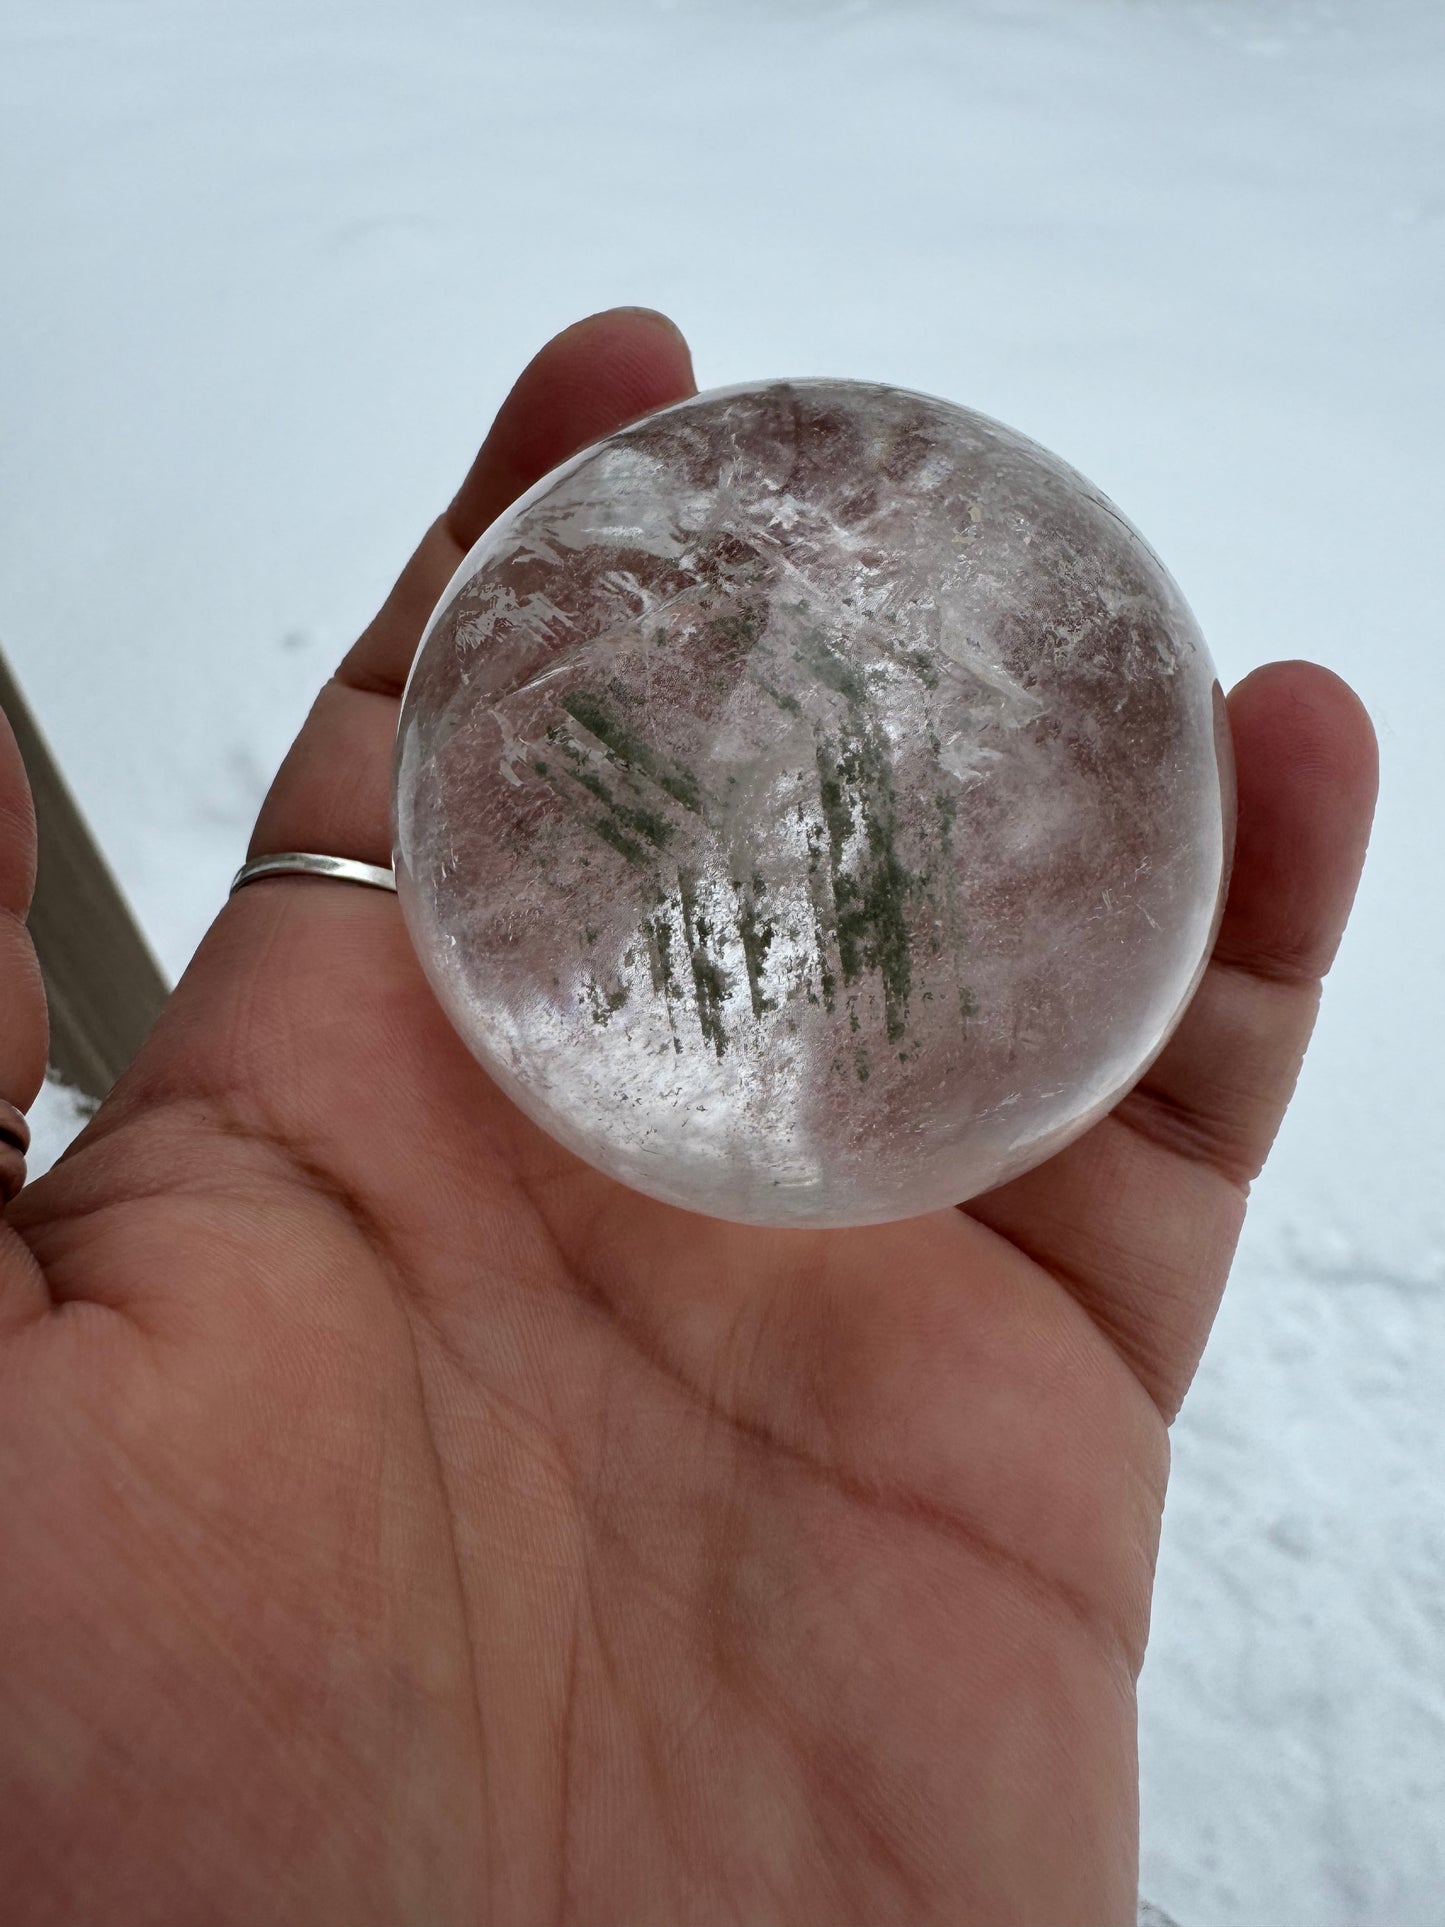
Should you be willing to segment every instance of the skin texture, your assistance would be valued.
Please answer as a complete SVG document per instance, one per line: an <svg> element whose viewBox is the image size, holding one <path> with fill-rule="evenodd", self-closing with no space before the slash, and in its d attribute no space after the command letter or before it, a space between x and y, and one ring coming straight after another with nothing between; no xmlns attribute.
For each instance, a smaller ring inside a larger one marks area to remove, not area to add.
<svg viewBox="0 0 1445 1927"><path fill-rule="evenodd" d="M1051 1164L967 1207L880 1228L811 1234L732 1227L647 1201L580 1165L515 1112L455 1039L425 985L389 896L295 878L248 887L221 912L145 1050L69 1156L11 1205L0 1239L0 1884L6 1922L603 1923L1101 1923L1133 1920L1137 1819L1135 1680L1144 1649L1171 1420L1198 1364L1256 1174L1290 1094L1362 862L1375 788L1374 735L1356 698L1324 669L1288 662L1253 673L1229 698L1241 796L1237 864L1214 963L1173 1044L1117 1111ZM523 373L466 480L315 707L262 812L252 850L313 849L388 861L387 783L398 696L425 618L463 553L507 501L577 446L693 389L686 344L661 316L620 309L567 329ZM0 741L0 1095L27 1104L44 1069L44 1016L23 919L34 853L24 780L8 731Z"/></svg>

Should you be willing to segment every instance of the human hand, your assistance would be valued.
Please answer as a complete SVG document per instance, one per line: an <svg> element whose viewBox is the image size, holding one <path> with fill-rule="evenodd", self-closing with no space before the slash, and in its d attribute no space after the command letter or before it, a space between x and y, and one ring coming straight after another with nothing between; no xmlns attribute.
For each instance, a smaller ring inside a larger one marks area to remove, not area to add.
<svg viewBox="0 0 1445 1927"><path fill-rule="evenodd" d="M1136 1851L1135 1677L1143 1654L1171 1419L1199 1360L1257 1171L1288 1099L1362 860L1375 783L1373 734L1356 699L1327 671L1284 663L1251 675L1231 697L1241 805L1235 873L1213 964L1174 1041L1116 1112L1049 1164L961 1210L844 1232L760 1231L685 1214L614 1186L523 1119L464 1051L424 983L391 896L291 878L246 888L219 915L145 1050L65 1161L16 1200L0 1233L0 1881L7 1922L503 1922L1090 1922L1133 1920ZM315 707L264 808L252 848L318 850L387 863L389 771L398 696L425 619L463 554L509 500L577 446L693 390L687 349L662 319L624 309L565 331L523 373L461 490ZM0 1097L28 1101L44 1067L44 1015L22 926L33 849L17 757L0 742Z"/></svg>

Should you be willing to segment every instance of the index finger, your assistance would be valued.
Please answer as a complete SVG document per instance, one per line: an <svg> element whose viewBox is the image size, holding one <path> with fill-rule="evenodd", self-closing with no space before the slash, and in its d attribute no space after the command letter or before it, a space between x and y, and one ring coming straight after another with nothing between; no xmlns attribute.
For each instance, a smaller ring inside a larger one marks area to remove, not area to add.
<svg viewBox="0 0 1445 1927"><path fill-rule="evenodd" d="M252 854L303 849L383 865L391 858L389 778L399 699L426 622L459 563L496 516L554 465L629 421L696 392L686 340L668 318L647 309L612 309L574 324L550 341L525 369L507 398L456 497L425 535L378 614L322 691L264 803L250 846Z"/></svg>

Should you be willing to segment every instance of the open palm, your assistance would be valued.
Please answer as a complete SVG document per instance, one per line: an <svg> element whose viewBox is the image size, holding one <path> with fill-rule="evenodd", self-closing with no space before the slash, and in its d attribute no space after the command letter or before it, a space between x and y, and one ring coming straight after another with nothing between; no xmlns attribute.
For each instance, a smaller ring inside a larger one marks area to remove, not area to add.
<svg viewBox="0 0 1445 1927"><path fill-rule="evenodd" d="M1331 675L1296 663L1256 673L1232 697L1242 808L1235 879L1215 962L1173 1044L1117 1112L1048 1166L967 1207L888 1227L813 1234L732 1227L647 1201L583 1167L514 1111L452 1034L415 965L393 898L329 883L282 879L242 891L217 920L146 1049L67 1159L14 1203L0 1232L0 1890L9 1922L581 1923L1091 1922L1132 1919L1136 1857L1135 1705L1173 1413L1199 1360L1255 1174L1291 1088L1361 861L1374 786L1373 737L1357 703ZM507 501L575 447L693 388L685 345L660 317L620 310L567 330L523 374L462 489L318 704L269 797L253 845L389 860L387 794L397 698L425 618L461 556ZM44 1019L22 925L32 855L14 746L0 746L0 1095L25 1103L43 1068Z"/></svg>

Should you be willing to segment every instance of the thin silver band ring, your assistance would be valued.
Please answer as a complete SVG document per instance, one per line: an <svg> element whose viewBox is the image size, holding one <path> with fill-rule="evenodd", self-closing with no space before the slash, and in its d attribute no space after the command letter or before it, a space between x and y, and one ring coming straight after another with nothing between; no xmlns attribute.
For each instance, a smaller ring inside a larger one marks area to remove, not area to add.
<svg viewBox="0 0 1445 1927"><path fill-rule="evenodd" d="M9 1140L23 1155L28 1151L30 1143L30 1129L24 1113L16 1106L0 1098L0 1139Z"/></svg>
<svg viewBox="0 0 1445 1927"><path fill-rule="evenodd" d="M284 852L250 859L237 872L230 887L231 896L247 884L269 877L295 875L320 877L396 892L396 881L391 869L344 858L305 852Z"/></svg>
<svg viewBox="0 0 1445 1927"><path fill-rule="evenodd" d="M25 1159L30 1143L30 1130L25 1116L17 1107L0 1098L0 1209L8 1204L24 1186L26 1175Z"/></svg>

